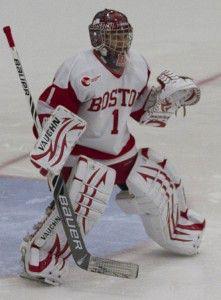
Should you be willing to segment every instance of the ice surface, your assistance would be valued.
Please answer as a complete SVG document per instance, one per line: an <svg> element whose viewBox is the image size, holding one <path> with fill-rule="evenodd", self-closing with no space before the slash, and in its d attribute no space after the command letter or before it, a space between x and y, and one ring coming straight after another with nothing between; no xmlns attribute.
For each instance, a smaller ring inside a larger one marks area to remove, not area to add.
<svg viewBox="0 0 221 300"><path fill-rule="evenodd" d="M172 0L145 1L123 0L119 1L41 0L36 1L24 0L0 0L0 27L11 25L16 41L17 46L34 98L50 83L57 68L63 60L89 45L87 27L96 12L107 7L121 10L126 13L134 27L134 37L133 46L146 57L152 70L152 85L156 76L165 69L191 76L202 82L202 98L198 105L190 108L185 119L179 114L177 118L173 117L166 129L158 129L141 127L134 122L130 123L131 130L137 137L137 145L151 147L166 154L182 176L189 204L207 217L207 229L200 256L190 258L179 257L168 253L146 238L140 223L136 217L131 218L121 213L112 201L102 221L88 237L88 244L94 253L121 260L140 263L140 274L138 279L134 280L111 278L74 269L68 282L62 287L50 288L20 279L15 275L18 271L18 250L20 239L31 227L51 199L46 186L27 159L11 164L6 163L29 152L34 142L31 131L31 118L3 33L0 36L0 67L1 71L0 88L0 211L0 275L0 300L59 299L144 299L215 300L221 299L221 229L221 157L220 153L221 145L221 107L220 103L221 87L221 37L220 33L221 17L221 0L210 0L178 1ZM209 81L214 75L218 75L216 79Z"/></svg>

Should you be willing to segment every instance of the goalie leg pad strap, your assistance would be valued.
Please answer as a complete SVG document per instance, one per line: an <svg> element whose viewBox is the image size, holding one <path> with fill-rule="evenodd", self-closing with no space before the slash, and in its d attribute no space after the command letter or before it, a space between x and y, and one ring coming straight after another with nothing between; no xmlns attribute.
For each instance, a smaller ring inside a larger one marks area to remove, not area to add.
<svg viewBox="0 0 221 300"><path fill-rule="evenodd" d="M140 215L147 234L156 242L164 248L176 253L191 255L198 253L198 249L201 241L205 225L205 221L203 217L196 213L192 210L187 208L184 192L180 178L176 173L166 158L162 157L150 149L142 149L139 153L136 162L127 179L128 192L122 192L118 195L116 200L120 207L127 213L135 213Z"/></svg>

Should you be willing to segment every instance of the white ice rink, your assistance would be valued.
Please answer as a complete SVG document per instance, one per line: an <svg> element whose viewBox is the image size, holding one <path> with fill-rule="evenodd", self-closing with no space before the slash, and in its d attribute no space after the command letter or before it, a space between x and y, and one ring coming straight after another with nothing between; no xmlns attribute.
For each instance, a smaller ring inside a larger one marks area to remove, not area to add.
<svg viewBox="0 0 221 300"><path fill-rule="evenodd" d="M2 29L5 25L11 25L17 46L32 93L36 100L40 93L51 81L57 68L64 59L89 46L88 25L96 12L105 8L118 9L127 14L130 21L134 27L133 47L145 56L152 69L152 83L162 70L168 69L183 75L191 76L201 83L202 97L200 103L188 109L187 117L183 118L181 113L171 119L167 127L163 129L141 127L132 121L130 125L132 131L137 137L137 147L148 146L164 153L173 163L182 176L190 206L205 215L207 222L207 228L200 255L190 258L175 256L163 250L150 240L137 242L135 246L113 254L110 244L110 256L116 260L131 261L140 265L139 277L135 280L119 279L81 271L74 269L68 282L61 287L47 287L37 283L23 280L13 274L0 276L0 300L65 299L110 299L221 300L221 294L221 33L221 0L121 0L115 1L81 0L0 0L0 74L0 179L11 178L12 184L15 177L40 178L37 172L30 164L28 158L22 159L31 149L34 141L31 130L32 120L12 60ZM10 206L10 199L5 198L5 186L0 186L0 218L2 218L1 210L6 200ZM4 274L3 247L4 240L0 240L0 261L3 269L0 274ZM0 231L8 232L14 228L1 225ZM24 231L31 230L20 220ZM104 245L108 243L108 237L103 240ZM30 200L35 196L30 193ZM13 239L10 246L14 246ZM16 200L14 209L16 213Z"/></svg>

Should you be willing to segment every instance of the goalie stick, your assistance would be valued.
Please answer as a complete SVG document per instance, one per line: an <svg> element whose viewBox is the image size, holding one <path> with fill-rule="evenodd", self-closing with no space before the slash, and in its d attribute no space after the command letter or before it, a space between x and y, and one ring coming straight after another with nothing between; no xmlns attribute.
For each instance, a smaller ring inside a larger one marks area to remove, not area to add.
<svg viewBox="0 0 221 300"><path fill-rule="evenodd" d="M65 231L72 256L76 264L82 269L93 272L113 276L125 278L137 278L139 267L137 264L116 261L98 257L91 255L86 248L77 221L77 216L74 212L63 178L59 175L50 174L51 178L51 186L54 196L54 200ZM30 107L31 112L34 123L38 132L40 132L42 128L41 124L39 120L35 106L21 63L12 35L10 26L5 26L3 30L6 36L19 77L21 83Z"/></svg>

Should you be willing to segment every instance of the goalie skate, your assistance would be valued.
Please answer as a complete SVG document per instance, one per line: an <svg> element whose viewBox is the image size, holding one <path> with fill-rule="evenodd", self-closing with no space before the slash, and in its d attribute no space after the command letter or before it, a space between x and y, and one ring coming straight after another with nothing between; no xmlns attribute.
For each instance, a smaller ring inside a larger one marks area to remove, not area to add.
<svg viewBox="0 0 221 300"><path fill-rule="evenodd" d="M60 285L59 283L52 280L46 279L48 278L39 277L35 277L30 275L24 270L20 273L20 277L26 279L42 283L48 285L58 286Z"/></svg>
<svg viewBox="0 0 221 300"><path fill-rule="evenodd" d="M61 284L68 273L69 269L67 263L64 259L61 258L57 259L54 255L52 258L50 263L44 269L44 270L37 275L33 272L27 272L26 269L27 267L31 268L30 263L28 267L27 264L27 258L25 258L26 255L30 256L31 250L32 252L32 247L30 247L29 242L24 241L21 246L21 260L23 268L23 270L20 274L20 277L31 280L43 283L49 285L57 286ZM33 259L36 260L36 257ZM33 257L33 252L32 255Z"/></svg>

